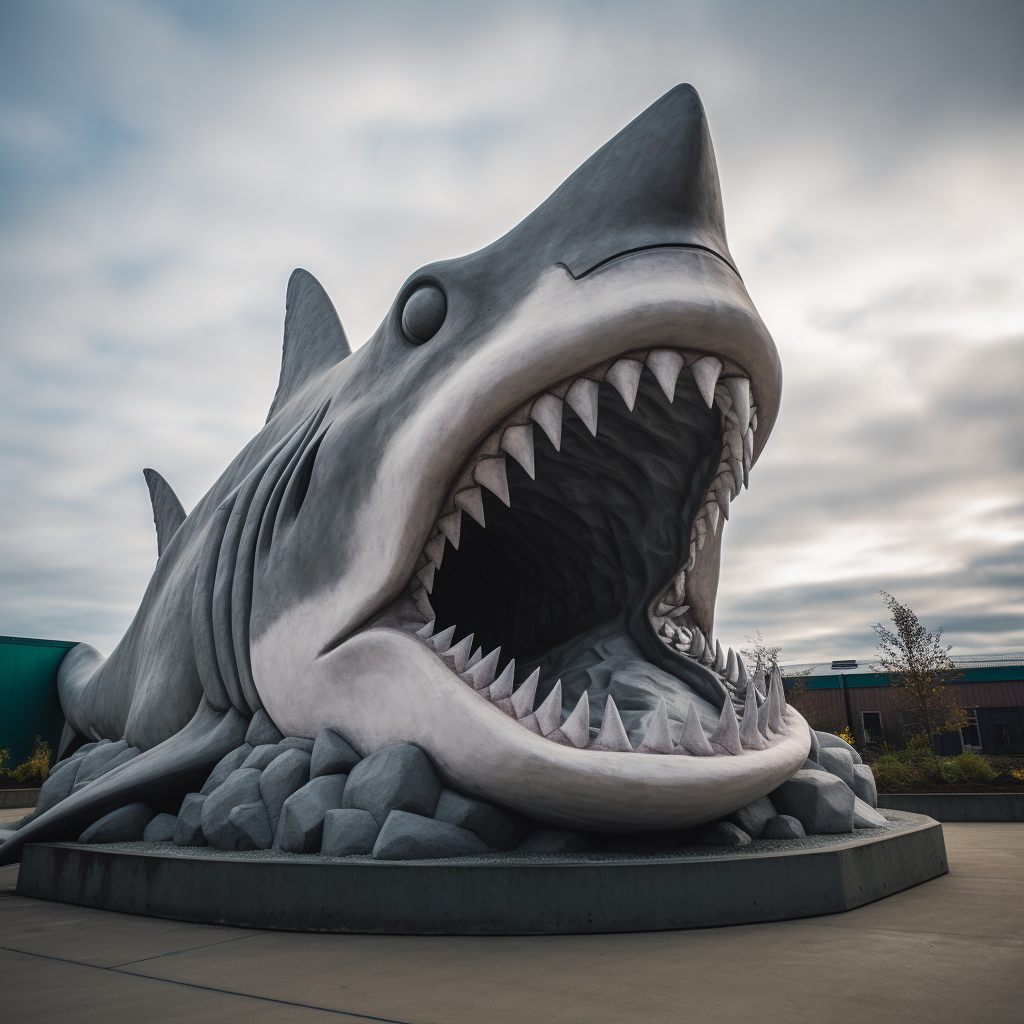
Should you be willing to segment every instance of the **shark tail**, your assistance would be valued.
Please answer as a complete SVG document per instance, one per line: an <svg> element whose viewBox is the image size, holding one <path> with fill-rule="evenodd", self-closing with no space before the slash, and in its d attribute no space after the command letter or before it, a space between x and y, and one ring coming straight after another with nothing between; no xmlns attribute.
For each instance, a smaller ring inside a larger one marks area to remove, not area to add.
<svg viewBox="0 0 1024 1024"><path fill-rule="evenodd" d="M21 847L30 842L75 840L86 827L107 813L133 802L178 799L204 779L223 756L243 743L250 721L233 708L225 712L215 711L204 698L188 725L172 737L111 770L26 823L0 845L0 865L20 860ZM91 648L87 648L97 657L102 657Z"/></svg>

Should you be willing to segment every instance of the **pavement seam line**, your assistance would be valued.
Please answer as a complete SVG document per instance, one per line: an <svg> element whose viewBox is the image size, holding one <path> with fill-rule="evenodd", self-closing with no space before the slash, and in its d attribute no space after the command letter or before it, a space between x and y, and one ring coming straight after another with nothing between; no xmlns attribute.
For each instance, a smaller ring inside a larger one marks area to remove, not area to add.
<svg viewBox="0 0 1024 1024"><path fill-rule="evenodd" d="M0 949L17 954L113 973L120 973L127 977L139 978L199 990L282 1005L308 1009L364 1020L375 1021L381 1024L413 1024L413 1022L380 1017L356 1012L336 1009L236 991L133 972L121 971L117 968L105 967L64 958L26 951L0 945Z"/></svg>
<svg viewBox="0 0 1024 1024"><path fill-rule="evenodd" d="M253 935L241 935L199 945L139 959L135 961L129 961L109 966L107 969L116 970L136 964L144 963L148 961L203 949L232 942L253 938ZM262 935L267 933L258 932Z"/></svg>

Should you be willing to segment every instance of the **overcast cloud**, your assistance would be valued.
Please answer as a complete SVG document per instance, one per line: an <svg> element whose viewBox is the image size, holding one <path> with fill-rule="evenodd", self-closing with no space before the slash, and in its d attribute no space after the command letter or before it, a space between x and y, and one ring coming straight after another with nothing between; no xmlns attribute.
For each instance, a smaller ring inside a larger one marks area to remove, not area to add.
<svg viewBox="0 0 1024 1024"><path fill-rule="evenodd" d="M156 544L141 467L157 467L190 509L263 421L276 385L285 284L292 267L305 266L325 284L355 345L370 337L407 274L423 263L476 250L509 229L631 118L680 80L695 84L707 108L722 176L731 249L783 357L783 414L726 531L717 634L734 646L758 629L795 661L871 655L881 587L908 602L961 652L1024 649L1024 8L1018 3L599 3L429 4L109 0L0 2L2 217L0 375L0 633L85 640L109 652L129 623L153 568Z"/></svg>

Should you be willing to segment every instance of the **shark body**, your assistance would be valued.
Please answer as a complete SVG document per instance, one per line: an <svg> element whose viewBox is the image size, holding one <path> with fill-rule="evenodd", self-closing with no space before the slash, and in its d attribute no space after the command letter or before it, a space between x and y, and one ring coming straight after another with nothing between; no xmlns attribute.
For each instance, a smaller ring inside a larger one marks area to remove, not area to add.
<svg viewBox="0 0 1024 1024"><path fill-rule="evenodd" d="M281 380L266 424L187 517L158 475L148 475L161 544L156 570L128 633L107 660L86 644L69 651L58 678L69 749L87 739L122 738L142 752L35 818L0 848L0 859L12 859L25 840L71 837L100 815L131 800L178 796L239 742L253 713L263 708L285 735L313 737L323 726L337 730L363 755L393 743L415 743L427 751L448 784L554 824L608 831L681 827L715 819L771 791L802 766L811 742L806 723L764 679L746 679L743 664L712 644L722 527L776 420L781 390L779 355L746 292L727 247L716 166L702 106L693 88L679 85L632 122L510 233L476 254L425 266L409 277L374 337L352 354L330 299L311 275L297 270L289 283Z"/></svg>

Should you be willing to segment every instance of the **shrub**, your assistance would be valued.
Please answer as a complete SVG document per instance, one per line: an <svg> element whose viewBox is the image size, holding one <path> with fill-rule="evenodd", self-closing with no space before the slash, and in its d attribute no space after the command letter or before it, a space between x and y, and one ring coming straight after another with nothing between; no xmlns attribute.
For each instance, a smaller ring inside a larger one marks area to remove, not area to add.
<svg viewBox="0 0 1024 1024"><path fill-rule="evenodd" d="M49 744L37 736L34 744L32 753L26 761L4 773L10 778L22 785L42 785L48 775L52 752Z"/></svg>
<svg viewBox="0 0 1024 1024"><path fill-rule="evenodd" d="M1008 772L1012 777L1020 781L1024 781L1024 768L1018 768L1016 769L1012 769Z"/></svg>
<svg viewBox="0 0 1024 1024"><path fill-rule="evenodd" d="M974 784L991 782L998 775L985 760L977 754L969 752L965 752L957 756L944 761L940 766L940 770L943 781L951 783L961 783Z"/></svg>
<svg viewBox="0 0 1024 1024"><path fill-rule="evenodd" d="M900 755L907 752L890 752L882 755L874 761L871 767L877 783L883 787L897 787L907 785L919 780L919 772L911 765L906 762Z"/></svg>
<svg viewBox="0 0 1024 1024"><path fill-rule="evenodd" d="M841 739L851 746L856 746L856 741L848 725L840 732L836 734Z"/></svg>

